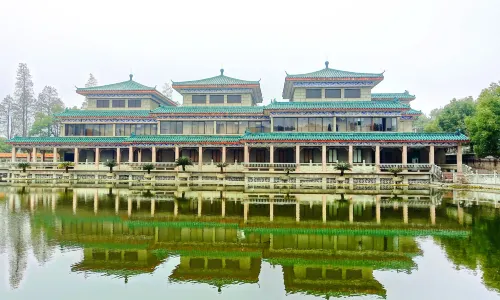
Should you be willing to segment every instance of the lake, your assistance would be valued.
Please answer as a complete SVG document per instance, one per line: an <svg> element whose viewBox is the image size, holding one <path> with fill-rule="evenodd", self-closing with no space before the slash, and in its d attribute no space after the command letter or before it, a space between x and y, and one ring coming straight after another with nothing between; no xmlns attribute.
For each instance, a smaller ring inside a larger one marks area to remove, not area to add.
<svg viewBox="0 0 500 300"><path fill-rule="evenodd" d="M278 194L249 193L230 191L145 191L122 189L83 189L15 188L3 187L0 191L0 299L229 299L445 299L500 299L500 194L427 189L407 191L404 195L390 191L380 194L363 191L341 194L282 193Z"/></svg>

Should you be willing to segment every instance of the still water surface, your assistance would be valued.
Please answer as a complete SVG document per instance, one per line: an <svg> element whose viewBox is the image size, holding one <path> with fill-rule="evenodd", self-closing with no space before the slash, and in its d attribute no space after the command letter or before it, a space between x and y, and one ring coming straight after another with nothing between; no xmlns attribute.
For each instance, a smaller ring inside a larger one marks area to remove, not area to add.
<svg viewBox="0 0 500 300"><path fill-rule="evenodd" d="M102 190L18 189L4 188L0 193L0 299L160 299L333 299L337 298L368 299L500 299L500 215L497 195L464 192L412 191L412 195L290 194L265 195L236 192L159 192L154 194L123 190Z"/></svg>

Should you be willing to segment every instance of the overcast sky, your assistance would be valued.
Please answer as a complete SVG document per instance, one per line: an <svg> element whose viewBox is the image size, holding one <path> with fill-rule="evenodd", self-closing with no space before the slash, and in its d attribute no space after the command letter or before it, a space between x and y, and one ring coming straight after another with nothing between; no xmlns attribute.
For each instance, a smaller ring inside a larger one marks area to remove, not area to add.
<svg viewBox="0 0 500 300"><path fill-rule="evenodd" d="M427 112L436 107L443 106L453 97L477 96L481 89L500 79L500 0L483 0L355 1L351 0L335 1L195 1L99 0L73 1L3 0L0 11L0 99L13 92L17 67L20 62L26 62L32 73L36 95L46 84L56 87L67 106L80 105L83 99L75 93L75 86L83 87L91 72L102 85L127 80L131 71L136 81L160 89L164 82L200 79L217 75L222 65L225 70L225 75L248 80L260 80L265 104L274 98L280 100L286 71L291 74L315 71L324 67L324 60L329 59L331 68L359 72L385 72L385 79L373 90L377 92L401 92L407 89L418 97L412 105ZM181 101L180 95L174 93L174 100Z"/></svg>

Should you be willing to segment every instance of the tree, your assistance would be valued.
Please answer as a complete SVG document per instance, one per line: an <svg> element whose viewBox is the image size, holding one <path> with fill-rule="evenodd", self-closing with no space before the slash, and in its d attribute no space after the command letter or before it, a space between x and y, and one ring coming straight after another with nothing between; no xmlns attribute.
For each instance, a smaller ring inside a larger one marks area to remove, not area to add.
<svg viewBox="0 0 500 300"><path fill-rule="evenodd" d="M33 83L29 68L24 63L20 63L17 72L15 87L15 101L13 107L13 116L14 116L12 124L15 133L23 137L28 136L29 130L32 120L34 114L35 102L33 87Z"/></svg>
<svg viewBox="0 0 500 300"><path fill-rule="evenodd" d="M170 83L166 82L168 83L164 83L164 85L162 87L162 94L164 94L167 98L172 99L173 89Z"/></svg>
<svg viewBox="0 0 500 300"><path fill-rule="evenodd" d="M28 162L22 162L18 163L18 168L21 168L23 173L26 173L26 169L30 166L30 163Z"/></svg>
<svg viewBox="0 0 500 300"><path fill-rule="evenodd" d="M35 120L30 131L30 135L39 136L59 136L59 124L54 116L55 113L62 112L64 109L64 104L60 98L59 98L57 90L53 87L49 86L45 86L41 93L40 93L36 102L36 106L38 110L35 116Z"/></svg>
<svg viewBox="0 0 500 300"><path fill-rule="evenodd" d="M224 162L219 162L216 166L220 168L220 173L223 174L224 172L224 168L228 166L228 163Z"/></svg>
<svg viewBox="0 0 500 300"><path fill-rule="evenodd" d="M143 166L143 170L147 171L147 174L150 174L150 171L154 169L155 168L154 164L146 164Z"/></svg>
<svg viewBox="0 0 500 300"><path fill-rule="evenodd" d="M0 138L0 153L6 153L11 151L12 147L12 146L6 143L6 138Z"/></svg>
<svg viewBox="0 0 500 300"><path fill-rule="evenodd" d="M65 173L68 173L69 172L69 168L75 165L74 164L74 163L69 161L65 161L61 163L58 166L58 168L63 169L65 169Z"/></svg>
<svg viewBox="0 0 500 300"><path fill-rule="evenodd" d="M184 157L179 157L176 161L176 166L181 166L183 171L185 171L185 167L193 164L190 158L188 157L186 157L182 156Z"/></svg>
<svg viewBox="0 0 500 300"><path fill-rule="evenodd" d="M500 82L498 83L492 83L489 88L484 89L480 95L477 102L477 109L475 115L466 119L467 128L470 136L471 141L474 146L474 151L478 156L482 157L490 155L495 156L500 156Z"/></svg>
<svg viewBox="0 0 500 300"><path fill-rule="evenodd" d="M116 161L114 160L110 160L112 161L107 161L105 164L105 166L110 168L110 173L113 173L113 167L116 167L118 165Z"/></svg>
<svg viewBox="0 0 500 300"><path fill-rule="evenodd" d="M89 75L89 78L86 84L85 83L85 88L93 87L98 86L98 82L97 80L91 72ZM88 107L88 102L86 96L85 99L83 103L81 108L84 109Z"/></svg>
<svg viewBox="0 0 500 300"><path fill-rule="evenodd" d="M14 138L13 137L13 128L12 124L13 118L13 113L14 99L9 95L7 95L0 104L0 125L2 128L0 129L0 133L1 133L8 139Z"/></svg>
<svg viewBox="0 0 500 300"><path fill-rule="evenodd" d="M442 131L447 132L454 132L458 129L463 132L467 132L465 121L466 117L472 116L474 113L476 104L472 97L468 97L461 99L452 99L449 104L446 105L436 119L439 127Z"/></svg>
<svg viewBox="0 0 500 300"><path fill-rule="evenodd" d="M344 176L344 172L352 169L352 167L349 163L345 162L340 162L335 165L335 169L340 171L341 172L340 175L341 177Z"/></svg>

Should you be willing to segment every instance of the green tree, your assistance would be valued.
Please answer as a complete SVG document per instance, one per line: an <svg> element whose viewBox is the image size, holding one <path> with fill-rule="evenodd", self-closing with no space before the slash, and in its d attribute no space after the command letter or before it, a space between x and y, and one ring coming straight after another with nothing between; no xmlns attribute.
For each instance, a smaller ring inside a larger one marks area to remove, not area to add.
<svg viewBox="0 0 500 300"><path fill-rule="evenodd" d="M477 102L477 110L474 116L466 118L467 127L471 141L474 146L474 151L478 156L482 157L490 155L495 156L500 156L500 82L498 83L492 83L489 88L484 89L480 95Z"/></svg>
<svg viewBox="0 0 500 300"><path fill-rule="evenodd" d="M461 99L453 99L441 110L436 118L437 125L440 131L447 132L454 132L458 129L462 131L467 133L467 129L465 123L465 119L475 113L475 108L476 104L472 97L468 97ZM435 127L431 127L428 129L435 129Z"/></svg>
<svg viewBox="0 0 500 300"><path fill-rule="evenodd" d="M185 171L185 167L188 166L193 165L193 163L189 157L186 157L182 156L177 159L175 163L177 165L175 166L180 166L182 167L182 171Z"/></svg>
<svg viewBox="0 0 500 300"><path fill-rule="evenodd" d="M4 153L11 152L12 146L6 143L6 138L1 138L0 136L0 153Z"/></svg>
<svg viewBox="0 0 500 300"><path fill-rule="evenodd" d="M36 109L32 77L29 69L25 63L20 63L17 72L15 87L15 94L13 106L13 114L12 125L14 129L14 133L23 137L28 136L30 126L33 120L33 116Z"/></svg>
<svg viewBox="0 0 500 300"><path fill-rule="evenodd" d="M0 133L4 134L7 139L9 139L13 137L13 128L12 123L14 115L14 99L9 95L7 95L2 101L0 104Z"/></svg>
<svg viewBox="0 0 500 300"><path fill-rule="evenodd" d="M56 89L50 86L45 86L41 93L39 94L37 99L36 104L38 111L35 115L35 119L30 131L30 135L37 136L59 136L59 124L54 116L55 113L63 112L64 108L64 104L59 97Z"/></svg>

